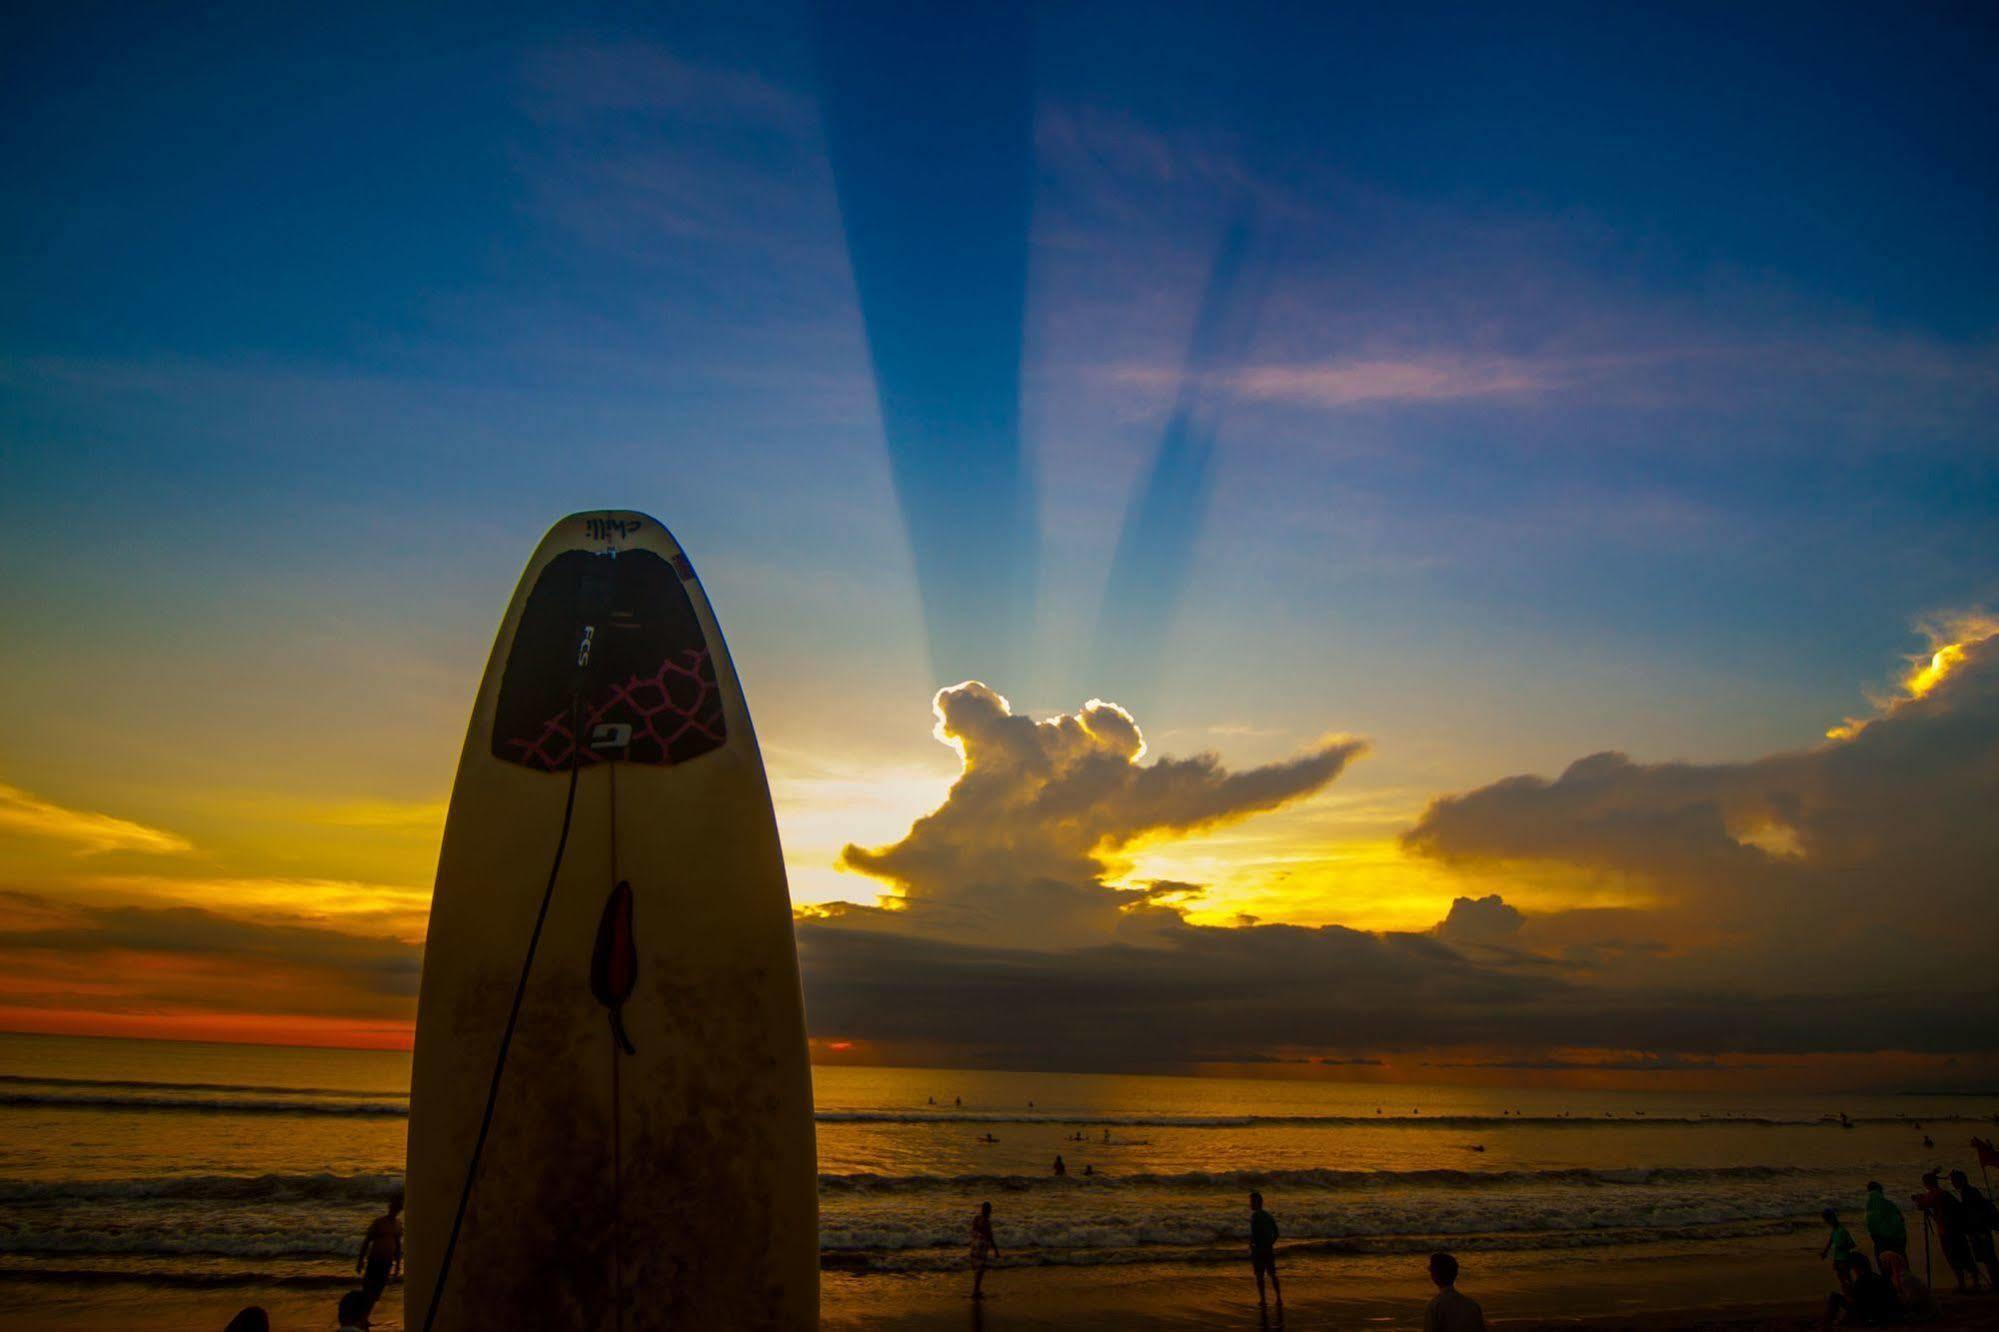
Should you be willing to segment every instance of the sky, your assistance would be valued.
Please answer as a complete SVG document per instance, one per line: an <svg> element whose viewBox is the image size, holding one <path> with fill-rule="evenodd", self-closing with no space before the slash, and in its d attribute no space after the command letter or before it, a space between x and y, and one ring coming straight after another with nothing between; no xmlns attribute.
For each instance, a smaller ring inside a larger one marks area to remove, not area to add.
<svg viewBox="0 0 1999 1332"><path fill-rule="evenodd" d="M9 12L0 76L0 525L0 1029L387 1046L407 1044L436 848L468 708L513 582L549 522L584 507L642 508L670 526L703 572L757 720L785 841L816 1058L867 1062L1250 1071L1348 1078L1958 1085L1999 1078L1999 636L1999 125L1989 112L1999 26L1989 5L1373 8L825 5L614 18L361 5L320 13L35 4Z"/></svg>

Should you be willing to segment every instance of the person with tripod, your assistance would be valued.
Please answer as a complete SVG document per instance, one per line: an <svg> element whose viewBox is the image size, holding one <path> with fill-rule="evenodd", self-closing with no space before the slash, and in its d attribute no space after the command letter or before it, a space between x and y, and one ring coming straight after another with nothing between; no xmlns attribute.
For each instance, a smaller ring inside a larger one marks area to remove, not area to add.
<svg viewBox="0 0 1999 1332"><path fill-rule="evenodd" d="M1925 1225L1933 1227L1946 1264L1951 1268L1959 1293L1980 1286L1980 1277L1973 1262L1962 1201L1940 1187L1938 1172L1932 1170L1923 1175L1924 1191L1912 1199L1924 1215ZM1966 1281L1967 1274L1971 1279L1969 1288Z"/></svg>

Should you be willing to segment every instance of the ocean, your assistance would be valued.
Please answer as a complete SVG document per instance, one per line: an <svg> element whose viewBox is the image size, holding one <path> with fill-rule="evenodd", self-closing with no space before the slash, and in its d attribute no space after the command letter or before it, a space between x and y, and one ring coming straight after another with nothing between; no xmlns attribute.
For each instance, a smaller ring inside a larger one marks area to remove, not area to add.
<svg viewBox="0 0 1999 1332"><path fill-rule="evenodd" d="M1178 1077L822 1067L816 1070L823 1267L858 1283L963 1267L968 1217L990 1199L1010 1266L1137 1269L1242 1263L1249 1188L1263 1190L1291 1255L1416 1256L1438 1248L1518 1257L1659 1247L1723 1250L1786 1235L1815 1248L1821 1207L1840 1205L1857 1225L1864 1182L1876 1177L1905 1199L1928 1166L1975 1165L1966 1143L1999 1105L1971 1097L1559 1091ZM359 1235L401 1179L409 1060L407 1054L0 1035L0 1287L10 1288L0 1307L33 1308L36 1289L101 1287L256 1290L338 1290L351 1284Z"/></svg>

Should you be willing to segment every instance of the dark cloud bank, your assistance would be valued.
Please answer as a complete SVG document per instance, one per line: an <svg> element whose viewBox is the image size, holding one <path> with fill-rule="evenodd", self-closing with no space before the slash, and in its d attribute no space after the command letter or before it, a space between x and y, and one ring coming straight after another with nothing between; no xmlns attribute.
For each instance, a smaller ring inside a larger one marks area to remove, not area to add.
<svg viewBox="0 0 1999 1332"><path fill-rule="evenodd" d="M421 947L396 938L361 936L308 923L248 920L194 907L71 904L23 891L0 890L0 966L13 981L13 996L53 1004L66 998L77 975L94 973L116 983L118 993L91 996L93 1005L127 1012L190 1006L240 1012L302 1011L391 1018L406 1016L415 999L421 970Z"/></svg>
<svg viewBox="0 0 1999 1332"><path fill-rule="evenodd" d="M895 884L901 909L838 905L798 926L813 1028L818 1034L1041 1068L1123 1068L1477 1046L1524 1052L1478 1066L1672 1071L1713 1067L1712 1056L1899 1050L1932 1053L1999 1050L1993 909L1999 869L1999 638L1986 638L1927 696L1898 702L1850 738L1738 764L1642 764L1612 752L1581 759L1555 780L1521 776L1433 803L1403 838L1408 851L1434 859L1610 887L1645 905L1526 915L1496 895L1459 899L1431 931L1405 934L1262 924L1231 928L1190 925L1176 907L1199 889L1178 883L1132 892L1107 885L1119 847L1251 816L1322 790L1364 751L1360 741L1332 740L1289 762L1232 773L1211 756L1145 761L1139 728L1120 708L1099 703L1045 723L1014 715L993 691L971 682L938 695L938 735L962 748L966 769L945 803L889 848L848 848L844 863ZM1546 1051L1612 1051L1601 1064L1549 1056Z"/></svg>

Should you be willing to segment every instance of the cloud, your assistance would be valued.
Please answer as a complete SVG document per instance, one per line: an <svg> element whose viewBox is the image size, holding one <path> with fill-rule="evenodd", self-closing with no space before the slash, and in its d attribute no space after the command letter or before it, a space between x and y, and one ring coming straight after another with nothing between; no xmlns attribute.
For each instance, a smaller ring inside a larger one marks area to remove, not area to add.
<svg viewBox="0 0 1999 1332"><path fill-rule="evenodd" d="M1438 937L1454 942L1483 943L1502 941L1518 933L1523 919L1521 913L1495 893L1476 899L1462 896L1455 898L1445 919L1435 927L1434 932Z"/></svg>
<svg viewBox="0 0 1999 1332"><path fill-rule="evenodd" d="M611 112L709 124L765 123L793 130L810 124L811 103L752 72L694 63L659 45L630 41L615 43L583 43L552 48L539 52L528 61L529 84L537 96L537 110L546 116L584 118Z"/></svg>
<svg viewBox="0 0 1999 1332"><path fill-rule="evenodd" d="M1697 331L1645 327L1589 331L1596 344L1492 350L1493 325L1505 329L1508 317L1497 315L1472 332L1404 332L1391 345L1373 345L1360 328L1348 334L1364 344L1358 350L1316 354L1309 346L1262 361L1207 371L1201 382L1208 392L1244 403L1332 412L1448 402L1523 407L1558 398L1604 406L1728 408L1748 413L1766 408L1778 383L1792 391L1781 399L1797 412L1836 411L1868 420L1878 415L1933 424L1975 420L1999 391L1999 348L1928 345L1862 328L1779 332L1763 342L1711 341ZM1113 383L1151 388L1179 384L1182 373L1156 360L1115 362L1100 373ZM1295 328L1273 331L1272 341L1311 339Z"/></svg>
<svg viewBox="0 0 1999 1332"><path fill-rule="evenodd" d="M16 787L0 784L0 830L69 843L85 854L122 850L161 854L174 854L193 850L191 842L176 834L102 813L64 808Z"/></svg>
<svg viewBox="0 0 1999 1332"><path fill-rule="evenodd" d="M392 937L353 934L306 922L240 919L200 908L78 905L23 891L0 891L0 999L56 1009L147 1011L163 1006L203 1011L406 1019L412 1015L421 968L421 945Z"/></svg>
<svg viewBox="0 0 1999 1332"><path fill-rule="evenodd" d="M937 695L938 736L960 749L965 769L945 802L889 847L847 850L848 865L893 881L899 893L884 909L840 904L800 920L798 937L813 1030L893 1060L899 1051L1014 1067L1130 1068L1438 1050L1475 1051L1463 1066L1582 1074L1733 1073L1776 1058L1901 1060L1999 1050L1999 998L1988 968L1991 865L1998 864L1999 638L1969 643L1920 694L1902 697L1851 739L1735 764L1641 764L1615 753L1581 759L1555 780L1520 776L1431 803L1402 843L1444 873L1505 874L1537 908L1523 913L1497 893L1457 896L1441 923L1421 933L1275 923L1194 924L1177 907L1190 882L1117 883L1120 851L1146 838L1183 836L1321 791L1360 752L1359 741L1330 741L1291 761L1232 774L1212 758L1145 760L1145 736L1125 710L1102 702L1038 723L978 683ZM1791 845L1773 852L1767 833L1781 826Z"/></svg>
<svg viewBox="0 0 1999 1332"><path fill-rule="evenodd" d="M1203 885L1164 879L1156 879L1148 882L1133 890L1145 901L1169 901L1184 904L1204 896L1207 890Z"/></svg>
<svg viewBox="0 0 1999 1332"><path fill-rule="evenodd" d="M1569 376L1552 365L1511 358L1471 358L1435 355L1384 359L1349 358L1306 364L1278 364L1249 367L1226 376L1226 384L1236 395L1252 400L1334 408L1367 404L1447 401L1537 394L1561 387Z"/></svg>
<svg viewBox="0 0 1999 1332"><path fill-rule="evenodd" d="M1525 875L1545 866L1633 885L1653 904L1637 917L1677 947L1622 958L1619 966L1652 981L1880 993L1967 991L1976 1010L1997 1018L1989 966L1991 891L1999 841L1999 634L1934 649L1901 695L1864 724L1820 746L1736 763L1640 763L1613 751L1578 759L1554 780L1521 775L1433 803L1403 838L1409 850L1450 864L1512 866ZM1531 919L1520 940L1532 944L1540 923ZM1622 934L1633 921L1627 916L1610 927Z"/></svg>
<svg viewBox="0 0 1999 1332"><path fill-rule="evenodd" d="M1731 1070L1761 1070L1768 1065L1723 1060L1710 1056L1667 1054L1644 1052L1630 1055L1608 1055L1598 1058L1577 1058L1555 1055L1475 1061L1433 1061L1426 1065L1433 1068L1600 1072L1636 1072L1640 1073Z"/></svg>
<svg viewBox="0 0 1999 1332"><path fill-rule="evenodd" d="M1991 1006L1953 1003L1936 992L1879 993L1846 1003L1822 993L1776 995L1604 984L1596 978L1469 956L1432 936L1272 924L1233 928L1176 924L1146 943L1112 942L1051 951L961 943L854 925L836 916L803 920L796 929L811 1025L816 1035L867 1042L873 1057L894 1060L897 1051L948 1052L951 1059L1002 1067L1089 1070L1180 1067L1311 1050L1390 1052L1445 1048L1650 1050L1678 1054L1913 1050L1939 1053L1999 1048Z"/></svg>
<svg viewBox="0 0 1999 1332"><path fill-rule="evenodd" d="M1922 652L1910 655L1894 691L1887 695L1870 695L1877 716L1892 712L1903 700L1922 698L1964 664L1968 653L1978 644L1999 634L1999 616L1981 608L1943 613L1920 621L1918 627L1928 640L1928 647ZM1827 739L1850 740L1868 725L1875 717L1846 718L1843 723L1827 732Z"/></svg>
<svg viewBox="0 0 1999 1332"><path fill-rule="evenodd" d="M1039 722L1013 712L1008 700L975 680L940 691L934 698L937 737L960 751L964 768L942 806L917 820L901 840L882 848L845 847L842 866L891 882L898 890L894 911L875 916L884 927L957 939L1028 946L1076 946L1179 921L1156 890L1131 892L1109 886L1119 852L1142 840L1183 836L1281 807L1323 789L1366 749L1364 741L1332 737L1294 759L1232 773L1212 754L1143 762L1147 746L1136 720L1118 705L1094 699L1077 712ZM839 911L858 922L860 908Z"/></svg>
<svg viewBox="0 0 1999 1332"><path fill-rule="evenodd" d="M1548 983L1471 964L1443 944L1419 935L1378 935L1336 927L1261 926L1226 928L1172 924L1145 945L1117 941L1049 951L954 942L850 925L835 918L801 921L797 934L814 1032L862 1037L879 1045L949 1046L973 1061L1082 1070L1233 1061L1289 1049L1381 1048L1475 1039L1512 1039L1525 1010L1548 1000Z"/></svg>

